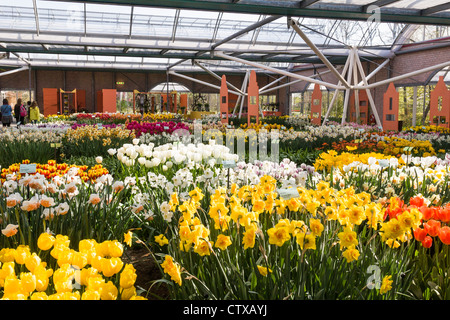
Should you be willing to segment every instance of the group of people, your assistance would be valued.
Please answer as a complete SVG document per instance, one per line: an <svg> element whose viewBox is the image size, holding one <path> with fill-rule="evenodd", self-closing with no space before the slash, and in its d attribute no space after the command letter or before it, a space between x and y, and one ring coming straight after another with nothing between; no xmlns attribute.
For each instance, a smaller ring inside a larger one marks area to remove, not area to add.
<svg viewBox="0 0 450 320"><path fill-rule="evenodd" d="M13 109L11 105L9 104L8 99L3 99L3 104L0 108L0 114L1 120L3 127L10 127L11 123L13 123L13 119L15 119L17 125L25 124L28 120L34 124L40 121L40 110L38 106L36 101L29 101L26 106L22 103L22 99L18 99L16 104Z"/></svg>

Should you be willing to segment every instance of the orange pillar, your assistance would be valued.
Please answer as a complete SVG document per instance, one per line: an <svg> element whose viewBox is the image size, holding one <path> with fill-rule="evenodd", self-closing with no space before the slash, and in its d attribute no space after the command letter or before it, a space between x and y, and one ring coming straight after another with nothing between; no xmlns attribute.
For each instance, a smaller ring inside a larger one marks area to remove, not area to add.
<svg viewBox="0 0 450 320"><path fill-rule="evenodd" d="M444 81L444 77L440 76L435 88L430 93L430 125L436 125L441 126L449 128L450 108L450 90L448 90L446 85Z"/></svg>
<svg viewBox="0 0 450 320"><path fill-rule="evenodd" d="M180 105L183 109L184 107L184 114L187 114L188 99L188 95L186 94L180 94Z"/></svg>
<svg viewBox="0 0 450 320"><path fill-rule="evenodd" d="M221 122L224 123L228 124L228 111L229 113L228 104L228 89L226 81L226 77L227 76L223 75L221 80L220 99L220 114Z"/></svg>
<svg viewBox="0 0 450 320"><path fill-rule="evenodd" d="M104 113L104 112L115 113L117 110L117 100L116 89L103 89L97 92L97 106L98 104L97 112Z"/></svg>
<svg viewBox="0 0 450 320"><path fill-rule="evenodd" d="M321 123L321 119L322 99L322 93L320 89L320 85L319 84L315 84L314 89L312 94L311 113L311 123L313 124L320 125Z"/></svg>
<svg viewBox="0 0 450 320"><path fill-rule="evenodd" d="M58 89L56 88L43 88L43 112L44 116L53 115L58 113L60 108L58 104L59 99L58 98Z"/></svg>
<svg viewBox="0 0 450 320"><path fill-rule="evenodd" d="M256 117L256 122L258 125L259 121L259 88L257 83L256 74L256 73L253 69L250 74L249 84L247 94L248 92L248 103L247 112L248 122L248 126L250 126L251 117L254 116Z"/></svg>
<svg viewBox="0 0 450 320"><path fill-rule="evenodd" d="M383 100L383 119L382 117L383 129L385 131L391 130L398 131L398 125L399 103L399 94L395 87L393 83L390 83L388 88L384 95Z"/></svg>

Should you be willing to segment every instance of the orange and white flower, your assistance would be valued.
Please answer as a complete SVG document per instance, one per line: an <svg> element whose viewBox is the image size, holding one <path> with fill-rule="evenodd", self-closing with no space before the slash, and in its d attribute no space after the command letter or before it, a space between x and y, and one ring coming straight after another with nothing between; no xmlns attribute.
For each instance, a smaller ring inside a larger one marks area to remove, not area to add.
<svg viewBox="0 0 450 320"><path fill-rule="evenodd" d="M55 202L53 198L51 197L45 196L47 195L42 195L40 202L40 205L47 208L52 207L55 205Z"/></svg>
<svg viewBox="0 0 450 320"><path fill-rule="evenodd" d="M88 203L90 203L94 205L99 204L101 201L101 199L98 194L91 194L89 198Z"/></svg>
<svg viewBox="0 0 450 320"><path fill-rule="evenodd" d="M18 229L19 225L9 224L8 224L5 229L2 229L2 234L6 236L6 237L10 237L14 235L18 232Z"/></svg>
<svg viewBox="0 0 450 320"><path fill-rule="evenodd" d="M22 202L23 198L19 193L14 193L6 198L6 203L8 208L11 208Z"/></svg>
<svg viewBox="0 0 450 320"><path fill-rule="evenodd" d="M40 202L36 195L29 200L25 201L23 201L21 208L22 210L27 211L33 211L39 208L40 204Z"/></svg>
<svg viewBox="0 0 450 320"><path fill-rule="evenodd" d="M112 190L113 188L114 192L119 192L123 190L124 188L124 183L121 181L117 181L112 185Z"/></svg>
<svg viewBox="0 0 450 320"><path fill-rule="evenodd" d="M65 202L61 203L55 208L57 215L63 215L67 214L70 208L68 204Z"/></svg>

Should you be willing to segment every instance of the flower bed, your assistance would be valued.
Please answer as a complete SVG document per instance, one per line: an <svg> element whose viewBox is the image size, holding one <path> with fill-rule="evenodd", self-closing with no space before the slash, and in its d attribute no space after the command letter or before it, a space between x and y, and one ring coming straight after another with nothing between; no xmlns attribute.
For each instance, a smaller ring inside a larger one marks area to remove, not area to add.
<svg viewBox="0 0 450 320"><path fill-rule="evenodd" d="M193 123L171 122L129 122L124 124L98 125L79 124L58 133L35 126L23 130L3 129L0 136L7 145L25 140L27 144L19 155L34 144L38 147L49 145L52 157L56 154L50 143L61 143L61 151L72 161L14 161L2 167L0 206L2 234L0 238L0 296L9 299L142 299L147 293L140 293L134 285L139 273L121 259L126 248L122 242L145 249L162 274L150 286L164 286L170 292L170 299L232 299L236 300L287 299L400 299L449 299L447 291L450 262L448 255L450 212L449 170L450 154L446 154L446 136L442 133L385 133L369 127L347 125L305 126L303 130L280 130L280 159L274 162L264 159L248 164L226 147L206 138L206 132L228 133L224 124L202 124L203 142L193 141ZM19 173L20 163L36 163L36 174ZM289 119L280 119L268 125L271 130L279 130ZM183 138L172 135L179 128L189 133ZM30 269L37 257L47 264L37 263L39 272ZM301 151L308 159L310 166L303 162ZM80 282L76 271L71 265L79 268ZM63 241L65 246L54 245Z"/></svg>

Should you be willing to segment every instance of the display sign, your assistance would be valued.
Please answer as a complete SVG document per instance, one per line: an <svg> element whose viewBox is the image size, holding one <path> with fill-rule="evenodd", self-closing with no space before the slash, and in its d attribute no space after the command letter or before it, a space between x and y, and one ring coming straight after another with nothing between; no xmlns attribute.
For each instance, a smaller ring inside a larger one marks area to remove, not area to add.
<svg viewBox="0 0 450 320"><path fill-rule="evenodd" d="M295 188L288 188L284 189L277 189L277 192L280 196L282 198L285 200L288 200L292 198L296 198L300 197L298 190Z"/></svg>
<svg viewBox="0 0 450 320"><path fill-rule="evenodd" d="M19 172L22 173L36 173L36 164L20 164L20 167Z"/></svg>
<svg viewBox="0 0 450 320"><path fill-rule="evenodd" d="M223 168L232 168L236 167L236 164L234 160L223 160L222 165L223 163Z"/></svg>

